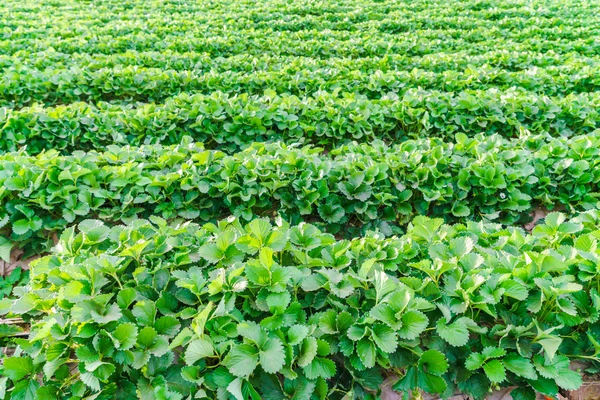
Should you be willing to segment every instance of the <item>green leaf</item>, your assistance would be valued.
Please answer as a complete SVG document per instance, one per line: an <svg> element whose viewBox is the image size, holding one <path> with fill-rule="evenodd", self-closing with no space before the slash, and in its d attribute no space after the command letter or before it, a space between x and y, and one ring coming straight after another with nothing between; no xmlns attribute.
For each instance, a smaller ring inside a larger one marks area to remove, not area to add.
<svg viewBox="0 0 600 400"><path fill-rule="evenodd" d="M500 383L506 379L506 375L505 368L499 360L491 360L484 364L483 368L486 375L491 382L496 383Z"/></svg>
<svg viewBox="0 0 600 400"><path fill-rule="evenodd" d="M38 389L40 388L40 384L34 379L30 379L18 382L17 382L12 390L10 398L12 400L41 400L37 395Z"/></svg>
<svg viewBox="0 0 600 400"><path fill-rule="evenodd" d="M577 372L570 369L570 363L569 359L565 356L557 356L551 364L556 372L554 378L557 385L566 390L577 390L582 384L582 378L581 374Z"/></svg>
<svg viewBox="0 0 600 400"><path fill-rule="evenodd" d="M285 362L285 354L284 350L283 345L279 339L272 338L267 340L260 350L259 357L261 366L265 372L270 373L275 373L280 371L283 366Z"/></svg>
<svg viewBox="0 0 600 400"><path fill-rule="evenodd" d="M469 336L469 332L465 323L460 319L456 320L453 324L446 325L446 318L441 318L436 325L436 330L441 338L453 346L457 347L464 346L468 342Z"/></svg>
<svg viewBox="0 0 600 400"><path fill-rule="evenodd" d="M10 357L5 359L3 363L4 371L4 375L8 377L15 382L22 379L29 374L33 373L33 364L31 358L25 357Z"/></svg>
<svg viewBox="0 0 600 400"><path fill-rule="evenodd" d="M486 376L480 373L475 373L469 377L466 381L462 382L458 382L458 386L460 390L469 395L474 399L479 400L485 399L488 393L490 387L490 383Z"/></svg>
<svg viewBox="0 0 600 400"><path fill-rule="evenodd" d="M511 297L520 301L525 301L528 297L528 290L524 285L513 280L506 280L499 286L504 289L504 296Z"/></svg>
<svg viewBox="0 0 600 400"><path fill-rule="evenodd" d="M370 339L366 338L362 338L357 342L356 346L356 350L359 357L362 362L366 368L370 368L375 366L376 358L376 348L374 343Z"/></svg>
<svg viewBox="0 0 600 400"><path fill-rule="evenodd" d="M301 343L308 335L309 331L308 327L301 325L294 325L289 328L287 335L288 335L288 344L292 345L296 345Z"/></svg>
<svg viewBox="0 0 600 400"><path fill-rule="evenodd" d="M216 244L212 243L207 243L198 249L198 255L212 264L215 264L221 260L224 256L223 252L218 248Z"/></svg>
<svg viewBox="0 0 600 400"><path fill-rule="evenodd" d="M392 353L396 350L397 346L397 337L395 332L390 328L381 324L377 324L372 327L372 336L373 340L379 349L380 350L386 353Z"/></svg>
<svg viewBox="0 0 600 400"><path fill-rule="evenodd" d="M98 379L102 381L106 381L114 372L116 368L113 364L105 362L103 362L94 369L93 373Z"/></svg>
<svg viewBox="0 0 600 400"><path fill-rule="evenodd" d="M489 359L494 358L498 358L502 357L506 354L506 350L502 348L495 347L489 346L490 347L485 347L482 352L483 356L485 356L486 360Z"/></svg>
<svg viewBox="0 0 600 400"><path fill-rule="evenodd" d="M562 342L562 338L544 333L542 333L536 338L536 342L539 343L547 354L549 359L553 360L558 348Z"/></svg>
<svg viewBox="0 0 600 400"><path fill-rule="evenodd" d="M540 377L537 380L529 381L529 383L534 390L545 395L555 397L558 392L558 388L554 380L549 379Z"/></svg>
<svg viewBox="0 0 600 400"><path fill-rule="evenodd" d="M14 302L11 307L10 311L15 314L24 314L32 310L36 306L37 302L37 298L32 294L25 294Z"/></svg>
<svg viewBox="0 0 600 400"><path fill-rule="evenodd" d="M304 367L311 363L314 358L317 354L318 345L316 339L312 337L306 337L302 342L299 349L299 354L297 359L297 363L299 367Z"/></svg>
<svg viewBox="0 0 600 400"><path fill-rule="evenodd" d="M106 239L110 232L110 228L106 227L102 221L98 220L93 220L89 219L83 221L79 223L78 227L80 231L84 233L87 241L92 244L99 243Z"/></svg>
<svg viewBox="0 0 600 400"><path fill-rule="evenodd" d="M449 246L450 250L455 257L461 258L472 251L475 243L473 241L470 237L461 237L459 238L455 238L451 240Z"/></svg>
<svg viewBox="0 0 600 400"><path fill-rule="evenodd" d="M138 329L134 324L130 323L121 324L112 332L112 336L115 341L115 348L122 350L127 350L134 346L137 340Z"/></svg>
<svg viewBox="0 0 600 400"><path fill-rule="evenodd" d="M238 334L247 339L253 342L260 347L264 343L267 338L267 334L266 333L261 326L251 321L243 322L238 324L237 329Z"/></svg>
<svg viewBox="0 0 600 400"><path fill-rule="evenodd" d="M447 388L447 384L445 380L441 377L426 373L419 373L418 378L418 386L428 393L435 394L439 394L444 392Z"/></svg>
<svg viewBox="0 0 600 400"><path fill-rule="evenodd" d="M23 219L14 222L12 228L13 232L18 235L22 235L26 233L30 230L30 225L29 220Z"/></svg>
<svg viewBox="0 0 600 400"><path fill-rule="evenodd" d="M565 390L576 390L580 388L583 383L581 374L575 371L567 370L562 370L560 374L554 378L557 385Z"/></svg>
<svg viewBox="0 0 600 400"><path fill-rule="evenodd" d="M437 375L441 375L448 371L448 363L444 355L437 350L431 349L424 352L421 356L418 364L420 369L430 374Z"/></svg>
<svg viewBox="0 0 600 400"><path fill-rule="evenodd" d="M94 362L99 360L99 356L98 352L91 348L87 346L81 346L76 349L76 355L79 360L83 362L88 363Z"/></svg>
<svg viewBox="0 0 600 400"><path fill-rule="evenodd" d="M530 388L516 388L511 391L510 394L513 400L534 400L536 399L536 395L535 391Z"/></svg>
<svg viewBox="0 0 600 400"><path fill-rule="evenodd" d="M243 344L234 346L224 359L223 363L233 375L240 377L247 377L251 375L256 368L259 360L258 351L254 346Z"/></svg>
<svg viewBox="0 0 600 400"><path fill-rule="evenodd" d="M231 381L227 387L227 391L237 400L247 400L244 395L242 391L244 380L240 378L235 378L232 382Z"/></svg>
<svg viewBox="0 0 600 400"><path fill-rule="evenodd" d="M418 377L419 373L416 367L408 368L404 376L395 383L392 388L393 390L403 392L407 392L416 389L418 384ZM429 376L435 376L430 374L429 374Z"/></svg>
<svg viewBox="0 0 600 400"><path fill-rule="evenodd" d="M291 295L286 291L279 293L272 293L267 296L266 301L268 308L269 306L269 311L273 314L283 314L288 306L291 299Z"/></svg>
<svg viewBox="0 0 600 400"><path fill-rule="evenodd" d="M134 289L132 288L127 288L120 290L117 296L117 303L119 307L123 309L127 309L133 302L136 298L136 293Z"/></svg>
<svg viewBox="0 0 600 400"><path fill-rule="evenodd" d="M455 202L451 210L452 214L457 217L467 217L471 214L471 210L467 205L459 203L460 202Z"/></svg>
<svg viewBox="0 0 600 400"><path fill-rule="evenodd" d="M4 399L6 394L6 389L7 385L8 377L0 377L0 399Z"/></svg>
<svg viewBox="0 0 600 400"><path fill-rule="evenodd" d="M149 326L153 326L155 321L156 309L154 302L148 300L144 300L136 303L132 309L132 313L137 319L139 323Z"/></svg>
<svg viewBox="0 0 600 400"><path fill-rule="evenodd" d="M7 239L3 237L0 237L0 259L1 259L8 263L10 262L10 258L11 252L13 245L13 243Z"/></svg>
<svg viewBox="0 0 600 400"><path fill-rule="evenodd" d="M100 383L99 379L89 372L85 372L87 373L81 373L80 376L80 380L87 386L94 391L100 391Z"/></svg>
<svg viewBox="0 0 600 400"><path fill-rule="evenodd" d="M376 293L376 302L379 303L383 299L384 299L386 295L394 291L397 287L396 283L383 271L375 271L374 276L375 279L374 286Z"/></svg>
<svg viewBox="0 0 600 400"><path fill-rule="evenodd" d="M336 367L334 362L332 360L320 357L316 357L312 362L303 369L306 377L312 380L319 378L328 379L334 376L336 371Z"/></svg>
<svg viewBox="0 0 600 400"><path fill-rule="evenodd" d="M427 328L429 321L426 315L420 311L414 310L410 310L403 314L401 319L402 321L402 327L398 331L398 336L403 339L412 340L416 338Z"/></svg>
<svg viewBox="0 0 600 400"><path fill-rule="evenodd" d="M316 382L301 377L293 380L287 379L284 382L284 388L290 399L291 400L310 400L313 393L315 389ZM263 394L267 394L265 390Z"/></svg>
<svg viewBox="0 0 600 400"><path fill-rule="evenodd" d="M545 224L546 225L554 229L558 229L558 228L566 219L565 215L563 213L557 212L552 212L548 214L547 214L544 220Z"/></svg>
<svg viewBox="0 0 600 400"><path fill-rule="evenodd" d="M537 379L537 375L534 368L533 364L529 360L522 357L516 354L508 354L502 361L506 369L521 377L531 380Z"/></svg>
<svg viewBox="0 0 600 400"><path fill-rule="evenodd" d="M185 352L185 361L187 366L193 365L197 361L204 358L208 358L214 356L214 350L212 342L206 339L200 338L194 340L190 342Z"/></svg>
<svg viewBox="0 0 600 400"><path fill-rule="evenodd" d="M481 368L486 361L487 359L485 356L480 353L471 353L465 362L465 366L468 370L473 371L479 368Z"/></svg>
<svg viewBox="0 0 600 400"><path fill-rule="evenodd" d="M163 316L157 319L154 326L158 334L166 335L170 337L175 336L180 330L180 324L176 318L171 316Z"/></svg>
<svg viewBox="0 0 600 400"><path fill-rule="evenodd" d="M137 342L142 348L146 348L150 346L155 340L157 336L157 333L155 329L151 327L144 327L144 328L140 330L137 338Z"/></svg>

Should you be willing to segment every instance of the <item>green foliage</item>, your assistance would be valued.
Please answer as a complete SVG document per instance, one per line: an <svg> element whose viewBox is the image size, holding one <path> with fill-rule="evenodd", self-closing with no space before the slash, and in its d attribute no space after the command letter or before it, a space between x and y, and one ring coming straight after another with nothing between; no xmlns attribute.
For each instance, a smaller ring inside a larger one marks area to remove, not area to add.
<svg viewBox="0 0 600 400"><path fill-rule="evenodd" d="M278 214L293 223L309 220L323 224L329 232L342 232L347 236L376 228L388 234L396 232L416 215L442 216L448 221L484 219L510 224L526 222L535 206L556 207L562 205L572 210L593 208L597 203L600 174L600 137L596 133L572 138L554 138L544 135L507 140L497 135L469 137L457 135L457 143L447 143L437 139L410 140L390 147L378 141L368 145L350 144L336 149L325 155L316 148L289 146L280 143L258 144L234 155L212 150L186 140L176 147L144 146L137 148L111 146L103 153L78 153L72 156L59 156L51 151L39 156L30 156L20 153L0 155L0 183L6 188L0 200L4 230L13 229L6 246L25 247L28 252L40 252L51 246L48 231L57 231L86 218L99 218L111 223L156 215L171 220L179 218L209 222L232 214L246 220ZM202 249L202 255L216 263L223 257L231 257L226 248L210 245ZM443 254L459 256L468 249L470 243L454 243L450 250L440 249ZM522 288L517 284L506 283L504 289L514 297L524 300ZM89 226L87 234L101 240L107 228ZM247 246L255 246L249 236ZM568 234L570 229L565 226L562 233Z"/></svg>
<svg viewBox="0 0 600 400"><path fill-rule="evenodd" d="M510 394L517 400L533 400L538 392L550 397L582 385L581 372L572 370L571 360L582 361L587 373L600 372L600 266L598 245L600 218L598 208L600 174L599 5L578 2L418 1L227 2L111 0L100 1L6 0L0 4L0 259L8 263L15 252L25 258L55 248L50 255L33 263L32 281L19 269L0 280L0 314L25 318L25 324L0 324L0 338L14 348L0 362L0 400L90 399L351 400L379 398L384 377L397 376L391 387L406 396L415 390L446 398L459 391L478 400L500 386L517 386ZM529 234L506 225L523 225L537 207L551 211Z"/></svg>
<svg viewBox="0 0 600 400"><path fill-rule="evenodd" d="M519 87L531 92L549 95L563 95L598 90L600 84L593 79L600 69L600 65L597 61L590 65L575 62L566 62L559 66L542 67L532 70L512 71L490 65L468 66L461 70L436 71L412 61L422 68L408 68L398 60L380 59L376 61L361 58L352 63L346 59L336 60L334 64L322 60L294 57L272 56L270 61L280 66L276 71L271 64L258 70L247 71L248 59L238 56L243 62L205 60L200 54L174 55L182 60L183 68L168 63L174 57L161 53L156 55L154 66L137 65L147 61L143 58L133 61L124 56L117 62L82 59L61 65L60 60L42 69L15 62L4 70L5 75L0 87L0 106L22 107L36 102L51 105L81 101L92 102L105 101L125 104L133 101L160 102L184 92L196 92L209 93L216 90L229 94L239 92L258 95L271 91L299 96L325 91L338 91L365 95L370 99L379 99L392 93L402 95L416 86L424 89L457 92L467 89L479 89ZM290 85L290 77L302 80L302 85ZM194 60L202 60L202 67L190 65ZM398 63L408 69L398 70L392 68Z"/></svg>
<svg viewBox="0 0 600 400"><path fill-rule="evenodd" d="M3 139L0 143L0 150L13 151L25 146L33 155L50 148L62 151L101 149L109 145L140 145L146 143L176 144L186 135L222 150L235 151L257 142L276 140L324 145L329 148L354 140L380 140L399 141L425 136L447 139L460 132L472 136L483 131L488 134L497 133L507 137L516 137L526 130L536 134L547 132L554 136L588 133L600 127L600 114L591 111L600 107L600 94L585 93L553 98L511 88L503 91L495 89L465 91L458 93L409 89L401 97L391 92L380 99L369 99L354 93L318 92L311 96L298 97L284 92L276 96L213 92L209 95L183 93L167 99L161 104L141 104L135 108L102 102L95 105L81 102L47 108L36 105L21 109L0 109L0 129ZM490 185L497 185L501 178L494 174L501 171L487 170L480 175Z"/></svg>
<svg viewBox="0 0 600 400"><path fill-rule="evenodd" d="M229 394L235 398L274 396L279 394L341 398L348 392L377 391L386 369L402 371L394 389L404 391L420 389L438 395L457 386L479 400L492 385L520 386L525 397L531 389L553 396L560 388L571 390L582 384L580 374L569 370L570 356L599 361L600 347L591 335L576 335L572 332L598 332L599 272L589 280L587 265L600 257L597 247L600 212L593 210L568 221L560 214L550 215L533 236L518 229L483 223L445 225L439 220L416 217L403 237L386 238L373 232L350 241L338 240L308 224L275 226L259 218L244 226L235 218L201 226L189 223L169 225L159 217L110 228L91 219L65 231L54 253L32 263L32 279L23 298L5 304L3 312L20 316L32 322L30 341L19 341L18 355L4 360L4 372L13 391L50 392L57 398L94 395L107 398L115 395L180 398L198 393L198 398ZM43 390L33 377L43 372Z"/></svg>
<svg viewBox="0 0 600 400"><path fill-rule="evenodd" d="M0 276L0 300L11 295L15 287L25 285L29 280L29 270L24 270L20 267L15 267L8 275L4 276Z"/></svg>

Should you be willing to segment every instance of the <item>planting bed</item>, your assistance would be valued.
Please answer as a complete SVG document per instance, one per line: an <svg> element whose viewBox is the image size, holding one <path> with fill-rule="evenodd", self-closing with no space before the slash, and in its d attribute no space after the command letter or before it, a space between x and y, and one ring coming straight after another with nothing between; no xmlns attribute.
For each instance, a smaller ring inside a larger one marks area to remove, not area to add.
<svg viewBox="0 0 600 400"><path fill-rule="evenodd" d="M153 400L214 399L321 400L435 398L469 399L597 399L600 353L600 4L568 0L368 1L126 0L10 0L0 3L0 260L0 400L139 398Z"/></svg>

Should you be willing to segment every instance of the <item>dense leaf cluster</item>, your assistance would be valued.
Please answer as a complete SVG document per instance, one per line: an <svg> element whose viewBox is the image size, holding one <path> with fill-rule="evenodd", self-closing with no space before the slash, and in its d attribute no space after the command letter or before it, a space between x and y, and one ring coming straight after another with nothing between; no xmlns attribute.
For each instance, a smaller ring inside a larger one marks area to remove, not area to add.
<svg viewBox="0 0 600 400"><path fill-rule="evenodd" d="M471 69L479 67L485 70L490 67L499 68L510 73L530 70L536 74L538 69L553 71L558 71L567 64L574 69L594 68L600 60L600 56L585 56L574 51L564 54L553 52L540 53L530 50L494 49L482 54L471 55L467 49L450 52L439 52L423 56L410 56L403 54L388 54L378 57L354 58L334 57L325 59L300 56L292 56L265 54L257 55L240 54L228 57L214 57L205 53L164 51L148 51L128 50L121 53L110 54L86 53L62 53L51 48L39 52L19 51L13 55L0 55L0 66L4 71L28 69L42 70L55 69L65 70L72 69L76 70L85 68L90 73L102 70L132 67L145 68L155 68L180 72L189 71L209 73L218 73L231 72L242 73L287 71L292 76L302 68L312 71L322 70L328 67L347 74L353 71L381 71L385 73L415 70L438 73L456 73L467 70L472 73L480 73ZM546 89L552 91L552 86Z"/></svg>
<svg viewBox="0 0 600 400"><path fill-rule="evenodd" d="M600 93L600 3L570 0L366 1L101 0L6 0L0 3L0 258L7 262L54 250L32 264L31 279L19 269L0 281L0 339L10 347L0 361L0 400L216 399L223 400L354 400L379 398L383 386L420 399L420 390L445 398L459 392L478 400L500 386L513 386L514 400L534 400L537 392L549 397L582 385L581 367L591 374L600 372ZM529 233L513 226L526 223L539 208L554 210Z"/></svg>
<svg viewBox="0 0 600 400"><path fill-rule="evenodd" d="M15 385L13 393L35 393L40 400L92 396L97 399L134 398L180 399L189 395L239 399L337 399L347 395L373 399L386 372L395 371L403 377L394 383L395 390L420 390L447 395L458 389L477 399L483 399L491 387L500 384L519 385L518 399L534 398L534 390L553 397L560 388L571 390L581 386L581 376L568 368L572 358L585 357L600 366L599 324L600 278L598 242L600 215L596 210L567 221L563 214L553 213L529 235L518 229L471 222L464 225L443 225L442 219L415 218L404 236L385 239L379 234L341 241L309 224L272 226L267 220L256 219L243 227L236 218L202 226L191 224L171 226L158 217L110 228L95 220L86 220L64 232L56 252L32 264L32 281L17 301L0 300L2 312L21 316L32 321L30 340L19 340L20 351L3 363L3 375Z"/></svg>
<svg viewBox="0 0 600 400"><path fill-rule="evenodd" d="M0 80L0 105L18 107L37 102L47 104L101 101L119 102L142 101L161 101L184 92L204 92L219 91L230 93L262 94L266 90L302 96L324 90L329 92L338 91L364 94L369 98L380 98L391 92L401 95L410 88L419 87L432 90L459 91L467 89L509 88L515 86L547 95L564 95L570 93L594 91L600 89L599 66L564 64L552 67L529 69L522 71L507 71L500 67L483 66L477 67L469 66L465 70L434 72L418 69L395 71L344 69L329 65L313 69L309 69L315 62L309 58L307 64L303 62L274 71L235 72L228 70L223 72L150 68L136 66L104 68L94 71L86 65L70 66L66 68L49 68L42 70L26 67L12 67L4 70Z"/></svg>
<svg viewBox="0 0 600 400"><path fill-rule="evenodd" d="M493 88L486 90L470 90L457 93L409 89L400 97L391 92L380 99L368 99L358 94L318 92L310 96L300 97L268 90L262 95L230 94L215 92L209 95L183 93L158 104L129 105L74 103L64 106L49 107L35 106L19 110L0 108L0 150L11 151L26 146L29 153L35 154L50 148L67 152L75 150L100 149L110 144L133 145L148 143L176 144L187 134L211 147L234 151L258 141L281 140L292 142L322 144L329 147L355 139L363 141L376 139L399 141L414 137L435 136L450 139L458 132L473 135L482 132L514 137L524 130L534 133L549 132L553 135L583 134L600 127L600 93L574 94L562 97L550 97L516 89L500 90Z"/></svg>
<svg viewBox="0 0 600 400"><path fill-rule="evenodd" d="M586 4L584 8L576 1L552 2L536 8L519 0L504 5L475 2L447 2L419 1L415 4L382 2L374 4L356 1L343 5L327 0L317 5L309 2L293 4L280 0L267 2L263 4L219 2L202 3L147 1L107 1L90 8L84 3L69 1L48 7L29 0L20 5L11 0L1 9L8 18L2 29L4 39L0 41L0 53L11 54L21 50L38 51L51 48L68 53L116 53L128 50L167 50L205 52L215 56L226 56L244 53L253 55L266 53L288 55L303 55L320 58L335 56L365 57L389 54L425 55L443 51L457 51L468 49L473 55L503 47L511 50L532 49L542 53L549 50L560 52L576 51L588 55L598 55L598 4ZM40 10L52 10L53 24L38 23L31 15Z"/></svg>
<svg viewBox="0 0 600 400"><path fill-rule="evenodd" d="M594 208L598 202L600 175L600 135L595 133L569 138L540 135L508 140L497 135L469 137L457 134L456 142L447 143L437 139L410 140L394 146L376 142L370 145L353 143L324 154L319 148L288 146L281 143L255 144L243 151L230 155L204 147L187 139L177 146L109 147L106 152L77 153L72 156L58 156L53 150L36 156L13 153L0 156L0 218L5 232L12 232L10 239L21 247L27 244L28 250L40 251L48 244L50 231L60 231L73 222L92 217L114 222L155 215L171 220L178 218L211 221L233 214L247 221L257 217L280 215L290 222L311 221L325 225L328 232L343 231L347 235L375 228L390 235L416 215L442 216L448 221L483 218L507 224L525 223L535 207L563 207L570 211Z"/></svg>

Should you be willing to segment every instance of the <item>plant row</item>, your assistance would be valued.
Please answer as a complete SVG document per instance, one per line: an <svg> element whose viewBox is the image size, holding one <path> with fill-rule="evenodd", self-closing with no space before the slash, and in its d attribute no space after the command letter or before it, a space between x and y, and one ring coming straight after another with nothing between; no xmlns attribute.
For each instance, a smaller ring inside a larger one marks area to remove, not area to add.
<svg viewBox="0 0 600 400"><path fill-rule="evenodd" d="M529 51L567 53L574 52L587 56L598 56L600 51L594 40L598 33L588 28L581 28L580 38L569 38L552 40L544 37L531 37L527 35L512 41L499 34L484 44L480 43L482 33L467 37L463 36L464 31L457 32L458 38L439 40L440 33L435 31L433 43L415 42L413 38L401 40L393 35L366 34L362 37L355 37L356 33L348 32L343 38L330 32L323 32L312 30L301 32L238 32L235 36L228 31L217 33L209 37L191 37L187 31L177 35L166 35L163 39L152 33L142 32L119 37L90 35L87 37L82 35L66 38L0 40L0 54L10 54L24 50L38 52L52 48L62 53L74 53L78 52L110 54L123 52L127 50L147 51L152 50L158 51L195 52L205 52L214 57L242 54L258 55L265 54L300 56L323 58L340 57L365 57L384 56L389 53L404 54L411 56L421 56L440 51L444 52L469 49L471 54L479 54L508 45L518 51Z"/></svg>
<svg viewBox="0 0 600 400"><path fill-rule="evenodd" d="M590 5L584 9L567 5L563 2L547 2L542 13L517 3L499 7L482 7L476 1L462 2L409 4L382 2L378 4L361 1L343 4L332 2L322 2L318 4L293 4L283 1L272 1L251 5L240 3L223 5L216 3L208 5L179 3L175 13L171 12L173 7L157 1L120 3L113 1L88 7L68 0L61 5L23 5L13 2L7 2L11 12L2 21L3 32L16 37L43 37L44 30L53 34L57 29L61 33L69 32L74 27L68 23L76 20L81 30L103 33L126 34L141 30L139 23L140 13L144 13L144 20L149 30L168 27L172 31L181 31L196 20L210 28L226 21L232 28L251 27L256 29L295 30L304 29L361 31L374 27L386 32L398 33L425 30L472 30L476 28L498 28L516 30L524 28L546 29L552 28L551 34L560 34L579 27L594 27L597 20L598 7ZM31 18L31 14L50 13L55 17L51 26L43 26ZM569 19L569 26L563 26L565 17Z"/></svg>
<svg viewBox="0 0 600 400"><path fill-rule="evenodd" d="M489 11L467 13L450 4L446 7L436 7L433 13L431 4L417 11L403 4L384 4L378 5L356 2L345 6L331 2L324 7L287 5L283 2L270 2L250 7L246 4L211 7L201 6L194 10L180 10L176 14L165 10L160 2L137 3L120 12L106 7L89 8L71 3L63 10L44 7L25 10L22 14L14 9L4 21L2 33L14 40L32 40L48 38L68 38L74 36L73 28L77 28L77 36L92 35L118 37L150 31L160 39L172 34L178 35L202 25L205 29L198 32L202 35L210 36L222 29L225 22L229 31L253 30L258 32L281 31L295 32L314 31L329 31L341 34L362 34L366 32L382 34L416 32L425 39L437 31L458 37L460 31L466 36L478 35L485 39L501 32L508 38L523 38L543 36L549 39L584 37L584 29L595 29L598 23L597 7L577 12L566 9L539 15L523 9ZM52 13L54 23L48 26L31 21L32 13ZM564 25L564 19L569 19L569 25ZM144 13L144 20L140 20L140 13Z"/></svg>
<svg viewBox="0 0 600 400"><path fill-rule="evenodd" d="M211 221L232 215L247 219L280 215L290 222L311 221L325 226L328 231L350 235L376 228L387 234L396 232L416 215L441 216L447 220L486 219L507 224L526 223L535 207L563 207L570 211L595 207L600 197L600 135L596 133L570 138L552 138L546 135L509 140L497 136L468 138L459 133L456 143L445 143L438 139L411 140L391 147L379 142L369 145L352 143L325 154L319 148L290 146L281 143L255 144L243 151L230 155L205 148L186 139L179 146L167 147L157 145L138 148L110 146L105 153L76 152L71 156L60 156L54 150L35 157L17 153L0 156L0 219L6 239L1 244L9 248L25 248L27 255L46 251L51 245L51 233L61 231L71 223L88 218L101 218L109 224L157 215L170 220L177 219Z"/></svg>
<svg viewBox="0 0 600 400"><path fill-rule="evenodd" d="M171 226L158 217L111 228L94 219L65 230L56 251L31 265L32 282L19 290L18 300L0 300L0 313L21 316L32 324L29 340L18 339L14 356L3 359L0 381L12 398L65 399L92 397L96 399L132 398L155 399L209 398L262 399L378 399L384 378L391 375L393 389L400 392L422 391L447 397L458 391L480 400L493 388L518 386L510 395L517 400L535 399L535 391L554 398L560 389L575 390L583 384L580 372L569 369L572 360L582 360L589 373L600 371L600 278L598 241L600 214L594 210L568 222L562 214L552 213L529 236L521 230L490 224L443 225L442 219L415 218L405 236L386 239L374 233L350 241L338 240L309 224L274 226L259 218L243 226L235 218L202 226L187 224Z"/></svg>
<svg viewBox="0 0 600 400"><path fill-rule="evenodd" d="M348 71L352 70L394 72L400 70L420 69L429 72L461 71L478 67L485 68L493 67L509 72L518 72L536 67L544 69L551 67L568 67L575 69L595 68L599 63L600 58L582 56L576 53L559 54L552 51L542 53L531 51L519 51L508 49L495 49L479 55L470 55L466 49L449 52L440 52L423 56L409 56L402 54L387 54L381 57L351 58L335 57L324 59L296 56L274 55L270 54L254 55L241 54L228 57L215 57L205 53L162 51L161 52L128 50L117 54L62 53L50 49L42 52L19 51L12 55L0 55L0 67L3 71L8 69L33 68L43 70L50 68L81 69L94 72L107 68L122 68L135 66L149 68L172 69L176 71L217 72L222 73L226 72L291 71L296 72L300 69L318 70L328 67Z"/></svg>
<svg viewBox="0 0 600 400"><path fill-rule="evenodd" d="M144 3L136 2L121 6L117 4L102 4L95 7L87 7L75 2L66 2L65 7L29 7L19 11L14 3L10 5L12 13L4 18L3 31L15 39L46 37L50 35L63 36L72 32L74 20L79 34L86 34L92 32L117 36L137 33L143 30L139 13L144 12L144 21L148 30L160 34L182 32L200 22L209 30L221 28L225 21L232 30L251 28L257 30L281 30L294 31L312 29L321 30L360 32L370 29L393 33L464 30L466 34L487 29L503 30L522 35L526 32L543 32L552 37L560 37L582 28L597 28L599 7L593 6L585 9L570 7L547 9L540 13L519 5L493 9L467 10L457 1L442 5L427 4L423 7L397 3L384 2L377 4L360 1L344 4L329 2L302 5L271 1L260 4L229 4L225 7L221 4L190 6L186 5L171 13L173 6L154 1ZM52 13L55 23L48 27L30 19L33 13ZM550 8L554 5L560 6L561 2L549 2ZM565 26L563 20L568 18L570 23Z"/></svg>
<svg viewBox="0 0 600 400"><path fill-rule="evenodd" d="M268 89L292 95L310 95L320 91L337 91L363 94L372 99L377 99L392 92L401 95L409 88L419 87L427 90L460 91L467 89L505 89L517 87L533 92L552 96L570 93L592 92L600 88L599 68L584 66L573 72L573 65L567 65L513 72L491 67L470 67L463 71L447 71L439 73L415 69L411 71L351 70L331 66L313 69L301 63L278 71L236 72L206 72L193 70L179 71L171 69L128 67L105 68L91 72L87 68L49 69L15 68L5 69L0 80L0 106L21 107L33 103L62 104L80 101L92 102L103 101L126 101L159 102L183 92L213 92L261 94Z"/></svg>
<svg viewBox="0 0 600 400"><path fill-rule="evenodd" d="M379 139L396 141L425 136L451 138L458 132L474 135L481 132L488 134L498 133L507 137L516 137L525 129L533 133L548 132L553 135L583 134L600 127L600 95L596 93L573 94L555 98L515 89L502 91L495 89L466 91L455 93L409 89L400 97L391 93L379 99L368 99L358 94L318 92L311 96L299 97L284 93L278 94L269 88L263 96L214 92L209 95L183 93L158 104L127 105L74 103L65 106L45 107L37 105L19 110L0 108L0 151L13 151L25 146L32 155L51 148L64 152L104 148L108 144L135 145L151 143L176 144L187 134L209 146L232 152L256 142L272 140L319 144L330 147L353 140L368 140Z"/></svg>

